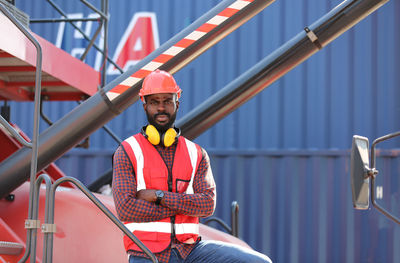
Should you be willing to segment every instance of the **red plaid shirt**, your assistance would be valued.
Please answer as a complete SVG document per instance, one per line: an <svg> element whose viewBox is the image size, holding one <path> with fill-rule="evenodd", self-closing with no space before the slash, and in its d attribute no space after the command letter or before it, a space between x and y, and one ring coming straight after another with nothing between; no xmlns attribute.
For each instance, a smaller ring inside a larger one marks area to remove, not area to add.
<svg viewBox="0 0 400 263"><path fill-rule="evenodd" d="M142 222L154 221L173 216L178 213L192 216L203 217L211 216L214 211L216 195L215 190L215 184L211 169L208 155L204 149L202 149L203 154L202 159L196 172L193 184L194 194L165 192L164 199L166 207L142 200L136 199L137 185L133 167L124 149L120 146L116 151L113 158L113 195L118 215L121 221ZM173 237L171 245L168 249L160 253L155 254L160 262L168 262L172 247L176 248L184 260L190 253L196 244L182 244ZM169 147L155 146L170 171L172 169L174 154L176 150L177 142ZM138 256L147 257L143 252L128 251L128 254Z"/></svg>

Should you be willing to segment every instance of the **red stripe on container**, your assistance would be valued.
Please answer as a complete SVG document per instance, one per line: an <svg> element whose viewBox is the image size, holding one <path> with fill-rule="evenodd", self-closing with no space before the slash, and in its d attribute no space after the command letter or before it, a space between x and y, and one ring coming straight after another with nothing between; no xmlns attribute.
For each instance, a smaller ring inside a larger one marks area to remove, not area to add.
<svg viewBox="0 0 400 263"><path fill-rule="evenodd" d="M194 40L187 39L183 39L181 40L173 46L181 47L185 48L189 46L196 41Z"/></svg>

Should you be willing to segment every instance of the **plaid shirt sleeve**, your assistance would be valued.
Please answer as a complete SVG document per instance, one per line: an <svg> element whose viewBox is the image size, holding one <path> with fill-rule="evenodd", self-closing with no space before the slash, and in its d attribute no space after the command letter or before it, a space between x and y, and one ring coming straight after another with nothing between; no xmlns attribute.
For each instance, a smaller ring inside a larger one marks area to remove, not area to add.
<svg viewBox="0 0 400 263"><path fill-rule="evenodd" d="M158 220L175 215L177 213L165 207L156 205L153 203L142 200L136 199L137 186L133 168L129 160L122 147L120 146L114 154L113 161L113 180L112 184L113 192L113 196L118 216L121 221L146 222Z"/></svg>
<svg viewBox="0 0 400 263"><path fill-rule="evenodd" d="M202 217L207 217L212 215L215 209L216 201L216 188L210 164L209 156L206 151L202 149L203 154L193 182L194 194L165 192L164 201L166 206L177 213L191 216Z"/></svg>

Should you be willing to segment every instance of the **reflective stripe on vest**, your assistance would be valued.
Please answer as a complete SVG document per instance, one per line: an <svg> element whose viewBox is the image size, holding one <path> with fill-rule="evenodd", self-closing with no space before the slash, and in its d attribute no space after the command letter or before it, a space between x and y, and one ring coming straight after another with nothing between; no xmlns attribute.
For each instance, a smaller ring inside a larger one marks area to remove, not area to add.
<svg viewBox="0 0 400 263"><path fill-rule="evenodd" d="M132 232L139 230L142 231L154 232L165 233L171 233L171 224L167 222L146 222L144 223L126 223L125 226ZM180 235L178 234L194 233L198 233L199 231L199 225L197 224L185 223L183 224L179 224L175 225L175 234Z"/></svg>
<svg viewBox="0 0 400 263"><path fill-rule="evenodd" d="M144 158L143 153L139 144L136 139L132 136L126 140L126 141L131 147L134 153L136 160L137 169L136 170L137 190L138 191L144 189L146 189L146 186L143 173L144 162Z"/></svg>
<svg viewBox="0 0 400 263"><path fill-rule="evenodd" d="M199 233L199 224L184 223L182 224L175 224L175 234L180 235L178 234L195 233Z"/></svg>
<svg viewBox="0 0 400 263"><path fill-rule="evenodd" d="M193 187L193 183L194 177L196 170L197 159L198 155L197 156L197 151L196 147L194 143L190 141L185 138L186 146L187 146L191 162L192 168L193 168L190 181L187 190L186 188L186 193L189 194L193 194L194 192Z"/></svg>
<svg viewBox="0 0 400 263"><path fill-rule="evenodd" d="M125 226L132 232L136 231L136 230L152 232L169 233L170 235L171 231L171 224L168 222L146 222L142 223L125 223Z"/></svg>

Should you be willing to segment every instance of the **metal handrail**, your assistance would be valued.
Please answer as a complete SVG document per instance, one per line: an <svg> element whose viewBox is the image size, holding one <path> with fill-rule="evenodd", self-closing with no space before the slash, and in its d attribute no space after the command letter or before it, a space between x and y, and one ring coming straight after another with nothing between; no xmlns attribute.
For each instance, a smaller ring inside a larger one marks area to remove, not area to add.
<svg viewBox="0 0 400 263"><path fill-rule="evenodd" d="M49 211L45 219L45 224L48 226L54 226L54 214L55 196L56 188L61 184L65 182L70 182L77 186L110 220L142 250L152 261L152 262L157 263L158 261L154 254L116 217L97 197L78 180L72 177L64 177L55 181L52 186L49 198ZM43 263L52 262L53 232L44 232L44 252L43 256L44 260Z"/></svg>
<svg viewBox="0 0 400 263"><path fill-rule="evenodd" d="M207 225L212 222L216 222L220 224L228 233L232 234L232 228L227 225L223 220L217 217L211 217L204 221L205 222L203 223Z"/></svg>
<svg viewBox="0 0 400 263"><path fill-rule="evenodd" d="M32 143L29 142L24 138L16 131L14 127L12 127L0 114L0 122L7 131L11 133L12 136L16 139L23 145L27 147L32 148Z"/></svg>
<svg viewBox="0 0 400 263"><path fill-rule="evenodd" d="M374 207L383 214L398 224L400 224L400 218L399 218L392 214L381 206L376 202L375 185L376 174L374 174L371 178L371 185L370 189L371 193L371 200ZM400 136L400 131L393 133L375 139L371 147L371 168L377 172L375 169L376 167L376 145L379 143L395 137Z"/></svg>
<svg viewBox="0 0 400 263"><path fill-rule="evenodd" d="M40 188L44 180L46 188L45 199L45 222L42 226L42 230L46 227L55 225L54 224L55 192L57 187L61 184L68 181L73 183L107 216L111 219L114 224L118 227L141 249L148 255L153 262L158 262L158 261L154 254L132 233L127 229L123 223L114 216L90 191L78 179L71 177L67 177L61 178L52 184L51 179L47 174L40 174L34 183L35 187L33 193L34 193L33 210L32 220L36 222L36 227L28 229L29 234L35 237L35 239L29 239L27 240L25 253L19 262L25 262L29 256L34 259L36 258L36 236L40 223L38 220L38 216ZM53 232L44 231L43 246L43 262L46 263L52 262L53 238Z"/></svg>
<svg viewBox="0 0 400 263"><path fill-rule="evenodd" d="M34 109L34 122L33 135L32 142L28 144L28 147L32 148L31 164L30 171L30 189L29 200L28 217L27 222L33 222L29 220L34 220L35 213L34 204L34 187L37 170L38 145L39 125L39 112L41 96L42 52L41 46L34 36L5 8L3 4L0 4L0 9L7 18L20 30L35 47L37 52L36 59L35 86ZM17 136L14 137L23 144L26 145L27 143L24 139L22 141L20 136L16 134L15 130L9 125L3 123L4 119L1 117L0 119L2 123L12 134ZM32 242L32 236L35 231L27 231L27 244ZM29 248L27 247L26 252L28 258L31 245L34 249L36 246L36 240L34 240ZM19 262L24 262L26 259L25 260Z"/></svg>
<svg viewBox="0 0 400 263"><path fill-rule="evenodd" d="M205 220L204 223L205 224L207 225L212 222L216 222L220 224L227 232L236 237L239 237L239 225L238 221L239 206L237 202L238 201L233 201L231 205L231 227L230 227L221 219L217 217L211 217Z"/></svg>

